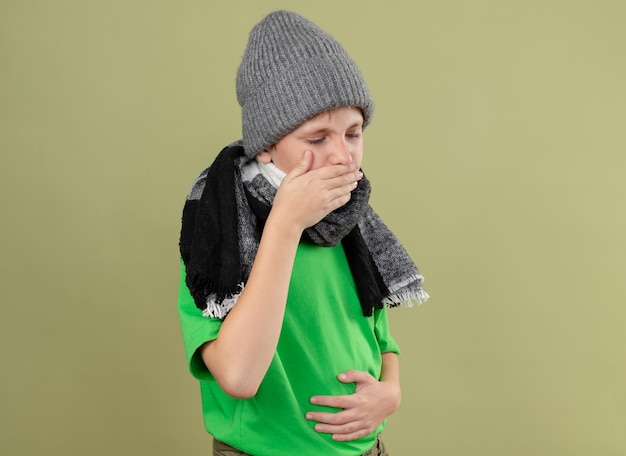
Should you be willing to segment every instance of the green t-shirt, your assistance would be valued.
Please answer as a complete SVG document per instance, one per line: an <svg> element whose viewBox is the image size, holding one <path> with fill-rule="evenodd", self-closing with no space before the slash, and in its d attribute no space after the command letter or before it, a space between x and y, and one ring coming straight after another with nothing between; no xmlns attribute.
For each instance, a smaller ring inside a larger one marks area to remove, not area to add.
<svg viewBox="0 0 626 456"><path fill-rule="evenodd" d="M204 422L207 431L219 440L254 456L317 456L321 454L353 456L362 454L373 446L377 434L383 430L384 423L368 437L348 442L334 442L330 435L316 432L313 427L315 423L305 419L305 412L329 409L310 404L309 400L312 395L341 395L353 393L356 385L342 383L336 378L339 373L352 369L366 371L376 378L380 376L382 352L399 352L398 346L390 334L386 310L375 310L373 318L363 316L356 289L342 245L331 248L302 244L298 248L291 279L283 326L275 355L256 395L248 399L236 399L223 392L202 361L198 348L204 343L217 337L222 322L218 319L203 317L200 310L196 307L185 283L185 269L182 270L179 296L179 313L187 357L191 373L200 381Z"/></svg>

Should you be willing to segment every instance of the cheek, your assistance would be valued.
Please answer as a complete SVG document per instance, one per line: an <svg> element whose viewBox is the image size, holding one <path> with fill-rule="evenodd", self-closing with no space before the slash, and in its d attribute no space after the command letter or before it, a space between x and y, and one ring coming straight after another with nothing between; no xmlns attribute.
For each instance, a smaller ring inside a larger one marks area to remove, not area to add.
<svg viewBox="0 0 626 456"><path fill-rule="evenodd" d="M303 156L304 151L300 151L295 145L288 141L282 140L274 150L272 157L273 163L282 171L286 173L290 172L297 164Z"/></svg>
<svg viewBox="0 0 626 456"><path fill-rule="evenodd" d="M297 164L299 160L291 157L287 157L287 158L284 157L280 160L274 160L274 164L275 164L277 168L286 173L289 173Z"/></svg>

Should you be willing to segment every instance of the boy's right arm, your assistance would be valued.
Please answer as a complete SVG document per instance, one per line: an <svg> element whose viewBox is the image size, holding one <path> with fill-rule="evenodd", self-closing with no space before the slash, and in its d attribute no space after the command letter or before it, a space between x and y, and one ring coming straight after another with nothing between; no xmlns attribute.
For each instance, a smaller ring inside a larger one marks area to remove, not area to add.
<svg viewBox="0 0 626 456"><path fill-rule="evenodd" d="M312 151L306 151L301 161L287 174L278 190L272 209L267 220L249 278L237 302L224 321L217 338L203 345L200 349L203 361L223 390L231 396L242 398L252 397L256 392L270 364L276 349L282 325L292 269L298 244L304 229L315 224L332 211L347 203L362 174L351 165L334 165L311 171Z"/></svg>

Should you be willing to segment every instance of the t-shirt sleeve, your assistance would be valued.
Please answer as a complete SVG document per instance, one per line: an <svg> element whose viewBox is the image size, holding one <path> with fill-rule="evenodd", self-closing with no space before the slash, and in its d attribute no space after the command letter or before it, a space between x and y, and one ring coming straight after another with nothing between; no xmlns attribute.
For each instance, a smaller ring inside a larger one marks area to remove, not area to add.
<svg viewBox="0 0 626 456"><path fill-rule="evenodd" d="M189 369L192 375L200 380L205 380L213 378L211 374L204 363L198 350L204 343L216 339L222 323L219 319L206 317L202 315L202 311L196 306L185 281L186 275L186 270L184 265L181 260L182 265L180 278L178 298L178 311L186 355Z"/></svg>
<svg viewBox="0 0 626 456"><path fill-rule="evenodd" d="M389 352L393 352L397 354L400 354L399 346L391 334L388 321L387 308L381 309L374 309L375 327L375 333L380 347L381 353Z"/></svg>

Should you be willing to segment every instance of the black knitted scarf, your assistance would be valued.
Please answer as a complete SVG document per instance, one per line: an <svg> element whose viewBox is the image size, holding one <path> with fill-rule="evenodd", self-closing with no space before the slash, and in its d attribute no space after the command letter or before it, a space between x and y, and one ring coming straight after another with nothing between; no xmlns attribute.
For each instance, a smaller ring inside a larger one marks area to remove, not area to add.
<svg viewBox="0 0 626 456"><path fill-rule="evenodd" d="M242 179L241 167L246 161L243 148L238 142L224 148L210 166L194 182L183 209L180 251L186 270L186 282L197 306L208 317L224 319L235 304L247 281L258 247L262 231L272 205L276 190L260 172L248 179ZM301 241L328 247L342 243L357 289L364 316L371 316L375 308L419 305L429 297L422 287L423 278L401 244L368 204L370 189L369 181L363 177L346 205L332 212L317 224L304 231Z"/></svg>

